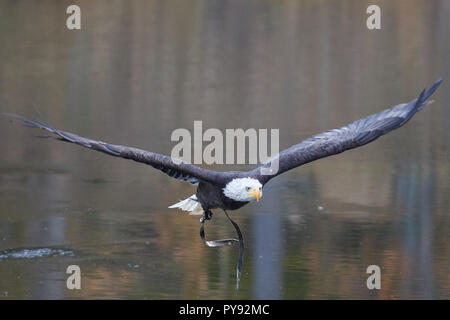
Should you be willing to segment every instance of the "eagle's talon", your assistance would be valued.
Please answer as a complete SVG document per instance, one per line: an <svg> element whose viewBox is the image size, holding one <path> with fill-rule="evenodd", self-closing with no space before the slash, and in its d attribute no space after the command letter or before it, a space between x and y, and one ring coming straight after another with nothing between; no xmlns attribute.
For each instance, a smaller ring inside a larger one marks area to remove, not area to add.
<svg viewBox="0 0 450 320"><path fill-rule="evenodd" d="M202 223L206 220L210 220L212 217L212 212L208 210L204 212L204 214L200 220L201 224Z"/></svg>

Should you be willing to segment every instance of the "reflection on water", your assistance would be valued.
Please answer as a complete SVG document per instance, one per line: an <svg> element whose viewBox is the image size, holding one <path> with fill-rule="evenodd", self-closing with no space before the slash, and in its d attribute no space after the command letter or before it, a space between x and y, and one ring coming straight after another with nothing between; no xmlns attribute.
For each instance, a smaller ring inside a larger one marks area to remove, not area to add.
<svg viewBox="0 0 450 320"><path fill-rule="evenodd" d="M442 75L444 83L433 97L437 102L417 115L407 126L363 148L309 164L277 178L265 187L264 200L231 213L243 231L247 248L238 298L300 299L319 298L450 298L450 233L449 174L450 125L449 92L446 81L450 80L449 1L378 1L382 9L382 31L365 29L367 1L159 1L124 2L78 1L82 11L82 31L65 30L65 3L48 1L32 8L26 0L0 3L0 67L0 111L31 115L41 112L41 117L58 127L90 137L171 154L170 133L177 128L193 128L193 120L203 120L203 128L280 128L280 148L285 148L313 134L342 125L395 104L410 100ZM238 247L206 248L200 240L198 218L166 208L193 193L195 189L143 165L117 159L71 145L34 139L32 132L8 120L0 119L0 280L0 298L136 298L140 299L201 298L234 298L235 270ZM219 211L207 225L209 239L233 236L235 231ZM82 290L66 290L66 267L72 264L81 266ZM382 290L366 289L366 268L373 264L381 266ZM14 259L14 254L31 255L29 259ZM75 253L60 255L48 250L62 250ZM220 171L240 167L214 166Z"/></svg>

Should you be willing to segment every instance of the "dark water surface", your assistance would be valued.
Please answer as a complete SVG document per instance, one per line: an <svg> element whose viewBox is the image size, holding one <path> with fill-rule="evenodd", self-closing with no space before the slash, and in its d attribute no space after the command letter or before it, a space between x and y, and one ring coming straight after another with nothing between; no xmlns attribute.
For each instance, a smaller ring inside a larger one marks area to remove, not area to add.
<svg viewBox="0 0 450 320"><path fill-rule="evenodd" d="M59 128L93 138L169 154L174 144L169 137L175 128L192 129L194 120L203 120L203 128L280 128L280 145L282 149L316 133L345 124L417 96L421 90L442 76L445 82L433 97L436 102L413 118L409 124L367 146L306 165L279 177L266 186L262 201L230 213L243 230L247 248L238 298L308 299L313 298L450 298L450 93L450 1L214 1L77 1L82 11L82 30L70 31L65 28L66 10L71 1L1 1L0 6L0 112L12 112L30 116L37 115ZM170 178L149 167L63 143L32 138L37 132L20 126L18 122L0 118L0 298L135 298L139 299L202 298L233 298L238 247L206 248L199 238L199 218L166 207L196 192L193 186ZM233 236L235 231L219 211L205 228L209 239ZM367 5L376 3L382 7L382 30L366 29ZM66 267L79 264L82 274L81 291L66 289ZM366 267L378 264L382 274L380 291L366 289ZM228 170L242 167L215 165L212 169Z"/></svg>

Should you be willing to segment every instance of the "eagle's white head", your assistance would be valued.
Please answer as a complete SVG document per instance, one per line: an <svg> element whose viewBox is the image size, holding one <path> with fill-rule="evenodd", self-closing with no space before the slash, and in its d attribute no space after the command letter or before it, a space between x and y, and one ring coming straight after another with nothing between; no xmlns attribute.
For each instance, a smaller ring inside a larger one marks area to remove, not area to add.
<svg viewBox="0 0 450 320"><path fill-rule="evenodd" d="M234 179L227 184L223 190L224 195L229 198L236 201L248 202L257 201L262 197L262 184L256 179L247 177L249 178L238 178Z"/></svg>

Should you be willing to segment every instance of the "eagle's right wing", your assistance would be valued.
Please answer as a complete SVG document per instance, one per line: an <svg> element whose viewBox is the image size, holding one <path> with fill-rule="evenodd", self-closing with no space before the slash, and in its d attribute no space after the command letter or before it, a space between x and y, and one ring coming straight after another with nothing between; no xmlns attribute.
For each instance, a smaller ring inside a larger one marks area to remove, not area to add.
<svg viewBox="0 0 450 320"><path fill-rule="evenodd" d="M62 141L69 142L98 151L114 156L132 160L147 164L161 171L174 178L196 184L201 180L212 182L222 173L208 170L178 160L179 164L175 163L171 157L131 147L111 144L104 142L85 138L72 133L59 130L44 122L37 119L33 121L19 115L7 113L7 115L24 121L26 126L34 128L39 128L50 132L54 135L43 137L48 138L53 138Z"/></svg>

